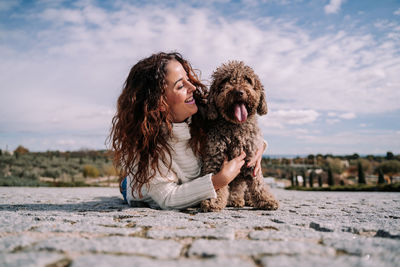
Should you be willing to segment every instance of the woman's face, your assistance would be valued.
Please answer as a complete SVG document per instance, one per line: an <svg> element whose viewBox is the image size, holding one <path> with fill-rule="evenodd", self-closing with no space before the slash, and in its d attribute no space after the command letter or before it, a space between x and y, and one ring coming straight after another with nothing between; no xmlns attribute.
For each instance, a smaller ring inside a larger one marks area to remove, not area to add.
<svg viewBox="0 0 400 267"><path fill-rule="evenodd" d="M196 89L195 86L190 83L188 76L182 65L176 60L172 60L168 63L167 67L166 84L167 82L166 93L166 101L172 113L173 123L182 122L197 112L198 108L193 97L193 93Z"/></svg>

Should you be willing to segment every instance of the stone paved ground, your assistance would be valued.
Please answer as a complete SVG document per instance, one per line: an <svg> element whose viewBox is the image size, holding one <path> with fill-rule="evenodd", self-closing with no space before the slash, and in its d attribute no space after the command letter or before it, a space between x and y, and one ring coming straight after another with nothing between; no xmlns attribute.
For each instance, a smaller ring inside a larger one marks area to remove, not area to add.
<svg viewBox="0 0 400 267"><path fill-rule="evenodd" d="M184 211L163 211L144 208L130 208L123 203L117 188L18 188L0 187L0 266L192 266L241 266L400 266L400 193L360 193L273 191L282 204L278 211L266 211L245 209L229 209L215 213L198 213L195 208Z"/></svg>

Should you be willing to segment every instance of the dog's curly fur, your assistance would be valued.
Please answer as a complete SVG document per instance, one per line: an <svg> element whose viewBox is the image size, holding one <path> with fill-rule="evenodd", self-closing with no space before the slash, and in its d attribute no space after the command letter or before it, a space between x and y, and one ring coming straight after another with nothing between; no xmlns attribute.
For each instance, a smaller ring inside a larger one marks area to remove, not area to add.
<svg viewBox="0 0 400 267"><path fill-rule="evenodd" d="M260 139L260 132L257 122L256 114L263 115L267 114L267 104L265 98L264 89L258 77L250 67L239 61L231 61L217 68L212 76L213 80L208 97L207 114L207 139L204 152L202 173L218 173L226 156L230 160L240 155L241 151L245 151L248 159L253 157ZM221 210L227 206L240 207L247 205L260 209L273 210L278 208L278 202L268 191L261 175L253 177L252 170L244 166L239 175L226 187L217 190L217 198L202 201L201 210L206 212ZM240 121L235 113L238 104L247 109L247 119Z"/></svg>

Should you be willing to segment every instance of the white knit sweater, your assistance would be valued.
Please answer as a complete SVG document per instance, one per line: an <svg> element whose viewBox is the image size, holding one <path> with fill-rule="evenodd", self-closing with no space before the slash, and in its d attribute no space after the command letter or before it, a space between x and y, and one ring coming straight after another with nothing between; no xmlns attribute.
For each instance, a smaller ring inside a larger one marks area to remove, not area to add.
<svg viewBox="0 0 400 267"><path fill-rule="evenodd" d="M142 198L140 198L136 191L132 196L132 190L130 186L131 176L128 175L126 193L128 204L132 206L136 206L138 201L147 203L151 208L172 209L181 209L196 205L203 200L211 198L216 198L216 193L211 179L212 173L199 177L201 170L201 161L194 154L188 143L191 137L188 124L184 121L183 123L173 123L172 133L173 135L169 143L173 149L172 154L172 164L170 172L162 162L159 162L161 173L157 172L155 177L152 178L148 187L144 185L141 190Z"/></svg>

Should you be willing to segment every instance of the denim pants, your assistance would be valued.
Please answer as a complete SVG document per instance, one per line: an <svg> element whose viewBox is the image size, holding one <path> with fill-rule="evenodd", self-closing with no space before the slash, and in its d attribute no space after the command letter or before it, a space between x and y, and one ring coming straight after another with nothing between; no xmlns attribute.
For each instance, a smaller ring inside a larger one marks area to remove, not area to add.
<svg viewBox="0 0 400 267"><path fill-rule="evenodd" d="M126 198L127 192L127 177L125 177L122 182L121 185L121 189L120 187L122 195L126 203L127 203L127 196Z"/></svg>

